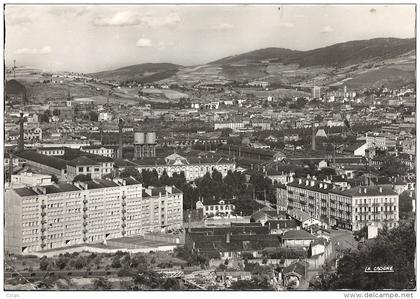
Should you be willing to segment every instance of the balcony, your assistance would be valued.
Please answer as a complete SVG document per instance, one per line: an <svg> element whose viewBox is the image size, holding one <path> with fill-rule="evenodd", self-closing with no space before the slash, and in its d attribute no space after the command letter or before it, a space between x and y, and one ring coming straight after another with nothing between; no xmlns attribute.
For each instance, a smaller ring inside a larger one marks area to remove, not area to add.
<svg viewBox="0 0 420 299"><path fill-rule="evenodd" d="M126 202L124 200L122 203L123 208L125 205L126 207Z"/></svg>
<svg viewBox="0 0 420 299"><path fill-rule="evenodd" d="M121 225L124 229L126 226L126 224L124 223Z"/></svg>
<svg viewBox="0 0 420 299"><path fill-rule="evenodd" d="M42 220L41 223L43 225L47 223L47 221L46 220Z"/></svg>
<svg viewBox="0 0 420 299"><path fill-rule="evenodd" d="M88 223L85 221L83 222L83 226L87 226Z"/></svg>
<svg viewBox="0 0 420 299"><path fill-rule="evenodd" d="M42 233L46 231L46 228L44 226L42 229L41 227L41 231Z"/></svg>
<svg viewBox="0 0 420 299"><path fill-rule="evenodd" d="M122 209L122 213L125 214L126 213L126 209Z"/></svg>
<svg viewBox="0 0 420 299"><path fill-rule="evenodd" d="M83 215L84 220L85 219L89 217L85 214L86 215Z"/></svg>
<svg viewBox="0 0 420 299"><path fill-rule="evenodd" d="M85 234L89 231L86 229L87 228L83 229L83 234Z"/></svg>
<svg viewBox="0 0 420 299"><path fill-rule="evenodd" d="M45 209L46 207L45 203L44 205L43 203L41 206L41 209Z"/></svg>
<svg viewBox="0 0 420 299"><path fill-rule="evenodd" d="M122 230L121 234L124 236L126 233L126 231L124 230Z"/></svg>
<svg viewBox="0 0 420 299"><path fill-rule="evenodd" d="M44 234L42 237L41 235L41 240L45 240L46 238L46 236Z"/></svg>
<svg viewBox="0 0 420 299"><path fill-rule="evenodd" d="M84 207L83 210L85 212L89 209L86 207Z"/></svg>
<svg viewBox="0 0 420 299"><path fill-rule="evenodd" d="M41 215L43 217L44 217L48 214L46 212L42 212Z"/></svg>
<svg viewBox="0 0 420 299"><path fill-rule="evenodd" d="M121 221L125 221L126 219L126 217L124 215L121 219L123 220Z"/></svg>
<svg viewBox="0 0 420 299"><path fill-rule="evenodd" d="M87 204L88 202L87 198L86 200L85 198L83 201L83 204Z"/></svg>
<svg viewBox="0 0 420 299"><path fill-rule="evenodd" d="M88 238L87 237L83 237L83 241L86 242Z"/></svg>
<svg viewBox="0 0 420 299"><path fill-rule="evenodd" d="M306 201L299 200L301 201L298 202L302 205L306 205L307 204Z"/></svg>

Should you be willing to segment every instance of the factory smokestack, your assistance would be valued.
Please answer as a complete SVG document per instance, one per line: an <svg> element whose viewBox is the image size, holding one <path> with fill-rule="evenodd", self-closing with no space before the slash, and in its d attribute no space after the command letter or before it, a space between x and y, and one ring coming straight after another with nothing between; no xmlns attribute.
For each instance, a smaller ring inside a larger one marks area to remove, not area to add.
<svg viewBox="0 0 420 299"><path fill-rule="evenodd" d="M123 120L121 119L119 119L119 125L118 123L119 131L119 141L118 154L118 158L121 159L123 158L123 139L122 141L123 135Z"/></svg>
<svg viewBox="0 0 420 299"><path fill-rule="evenodd" d="M312 150L315 151L316 149L316 137L315 128L313 124L312 127Z"/></svg>
<svg viewBox="0 0 420 299"><path fill-rule="evenodd" d="M23 112L20 112L20 116L19 125L20 125L19 138L18 150L19 152L23 152L24 150L24 116L23 118L24 114Z"/></svg>

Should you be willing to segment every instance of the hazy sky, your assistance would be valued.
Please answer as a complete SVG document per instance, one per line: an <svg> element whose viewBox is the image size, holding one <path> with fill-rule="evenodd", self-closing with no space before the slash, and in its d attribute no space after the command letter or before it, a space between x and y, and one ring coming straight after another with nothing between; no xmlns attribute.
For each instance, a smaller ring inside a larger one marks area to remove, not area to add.
<svg viewBox="0 0 420 299"><path fill-rule="evenodd" d="M245 5L223 6L184 6L178 5L162 6L133 5L129 6L39 5L6 5L5 15L6 35L6 63L9 67L15 58L18 65L27 65L55 71L62 70L89 72L111 69L128 65L149 62L170 62L185 65L192 65L206 63L227 56L267 47L280 47L301 50L311 49L346 41L382 37L410 38L415 36L415 5L373 5L345 6L325 5L313 6L271 5L259 6Z"/></svg>

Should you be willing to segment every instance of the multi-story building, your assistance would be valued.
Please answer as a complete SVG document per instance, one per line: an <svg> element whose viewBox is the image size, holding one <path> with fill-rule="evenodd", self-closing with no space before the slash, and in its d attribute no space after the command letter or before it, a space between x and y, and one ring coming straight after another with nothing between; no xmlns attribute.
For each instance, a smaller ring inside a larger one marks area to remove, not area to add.
<svg viewBox="0 0 420 299"><path fill-rule="evenodd" d="M203 215L206 216L227 216L232 215L233 211L234 211L235 207L234 205L224 201L225 200L220 200L219 202L210 204L199 201L196 202L196 209L202 209L203 211Z"/></svg>
<svg viewBox="0 0 420 299"><path fill-rule="evenodd" d="M101 178L105 175L113 173L114 162L113 159L108 157L87 153L81 151L68 148L40 148L36 151L25 151L17 154L16 156L24 161L28 166L41 173L54 175L61 181L71 181L78 175L89 175L93 178Z"/></svg>
<svg viewBox="0 0 420 299"><path fill-rule="evenodd" d="M116 147L112 147L108 146L107 147L100 145L88 145L86 146L82 146L80 149L80 151L86 152L92 154L98 155L111 158L115 158L116 156Z"/></svg>
<svg viewBox="0 0 420 299"><path fill-rule="evenodd" d="M236 167L235 162L219 157L204 157L200 158L190 157L188 159L177 154L172 154L163 159L157 158L147 158L130 162L130 165L137 168L140 172L143 170L156 170L160 177L164 171L171 177L175 173L179 174L183 172L187 181L193 181L198 178L202 177L207 173L212 173L213 169L221 173L223 177L227 175L228 171L235 171ZM117 165L118 169L121 170L128 165L125 163L118 162Z"/></svg>
<svg viewBox="0 0 420 299"><path fill-rule="evenodd" d="M366 225L370 225L394 227L398 225L399 216L398 211L398 194L394 191L390 185L380 186L344 187L329 183L312 180L305 180L299 179L287 185L287 210L290 211L294 209L305 211L311 216L330 226L337 226L345 229L354 230L358 230ZM284 203L284 201L279 200L279 203Z"/></svg>
<svg viewBox="0 0 420 299"><path fill-rule="evenodd" d="M166 227L180 228L182 224L183 193L175 187L143 188L137 180L129 179L97 180L86 182L76 182L72 184L59 184L11 189L6 190L5 203L5 248L7 252L19 254L87 243L97 243L113 238L134 235L138 235Z"/></svg>
<svg viewBox="0 0 420 299"><path fill-rule="evenodd" d="M391 137L393 136L389 134L373 133L366 133L366 140L367 148L377 148L386 149L390 147L395 147L396 145L396 141Z"/></svg>

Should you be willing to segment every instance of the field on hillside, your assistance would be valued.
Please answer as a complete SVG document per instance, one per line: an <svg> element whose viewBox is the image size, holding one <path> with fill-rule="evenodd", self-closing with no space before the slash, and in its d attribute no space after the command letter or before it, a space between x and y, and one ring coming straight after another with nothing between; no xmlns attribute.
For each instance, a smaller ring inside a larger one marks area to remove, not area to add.
<svg viewBox="0 0 420 299"><path fill-rule="evenodd" d="M397 88L401 86L415 81L415 72L413 71L402 70L400 65L400 68L390 67L385 68L372 70L353 76L352 79L346 81L346 87L356 89L367 88L375 88L380 87L384 85L390 88ZM406 66L406 70L410 68L410 66Z"/></svg>

